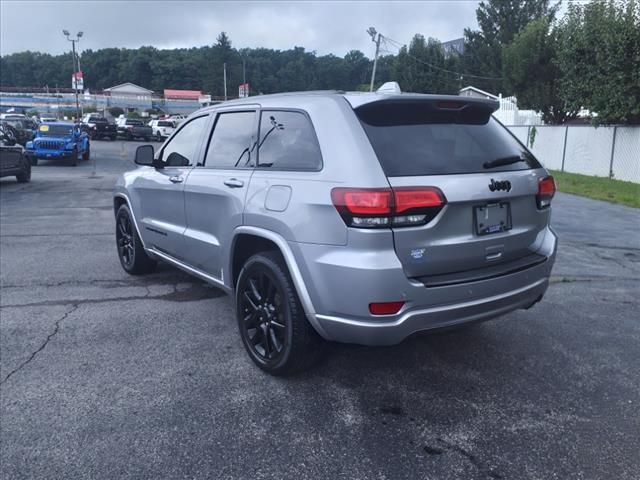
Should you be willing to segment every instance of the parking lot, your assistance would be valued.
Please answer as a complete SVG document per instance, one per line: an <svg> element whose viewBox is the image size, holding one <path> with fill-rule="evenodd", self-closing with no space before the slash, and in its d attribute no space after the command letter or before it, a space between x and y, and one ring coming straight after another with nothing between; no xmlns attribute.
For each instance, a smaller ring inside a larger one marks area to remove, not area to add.
<svg viewBox="0 0 640 480"><path fill-rule="evenodd" d="M31 184L16 184L14 177L0 180L1 360L0 364L1 478L198 478L563 479L640 479L640 212L636 209L560 194L554 199L553 224L561 240L553 281L543 301L531 309L460 330L415 337L395 347L377 348L332 344L325 361L313 371L290 378L273 378L251 364L237 334L232 302L218 290L165 265L152 275L132 278L122 271L116 254L111 190L118 173L131 168L136 143L97 141L91 145L98 167L94 177L91 162L74 167L44 161L34 168Z"/></svg>

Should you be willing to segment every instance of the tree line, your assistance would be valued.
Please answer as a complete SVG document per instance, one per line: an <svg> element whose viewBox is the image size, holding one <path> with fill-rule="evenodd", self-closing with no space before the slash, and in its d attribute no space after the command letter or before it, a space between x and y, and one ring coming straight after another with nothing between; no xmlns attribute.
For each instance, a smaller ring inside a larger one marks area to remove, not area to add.
<svg viewBox="0 0 640 480"><path fill-rule="evenodd" d="M582 108L597 114L595 120L601 123L640 123L640 8L638 0L596 0L588 4L570 3L562 19L556 18L559 6L547 0L487 0L481 2L476 12L479 30L464 30L464 52L445 51L439 40L416 34L407 46L383 36L376 74L376 85L393 80L398 81L403 91L456 94L462 87L470 85L492 93L517 96L519 108L529 108L541 112L546 123L562 123L576 117ZM228 36L223 31L211 46L165 50L147 46L136 49L108 48L82 51L81 65L85 75L85 88L96 91L126 82L132 82L160 93L165 88L201 90L216 97L224 94L223 65L227 66L228 95L233 97L246 74L252 94L321 89L368 90L373 61L356 49L343 56L319 55L300 46L285 50L261 48L234 48ZM72 62L71 53L57 55L27 51L0 57L0 85L16 87L69 87Z"/></svg>

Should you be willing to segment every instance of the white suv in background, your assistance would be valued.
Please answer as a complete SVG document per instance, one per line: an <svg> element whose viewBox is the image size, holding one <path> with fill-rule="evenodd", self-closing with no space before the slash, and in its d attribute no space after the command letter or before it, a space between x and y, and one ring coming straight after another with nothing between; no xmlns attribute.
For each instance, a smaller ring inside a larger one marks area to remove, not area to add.
<svg viewBox="0 0 640 480"><path fill-rule="evenodd" d="M153 136L156 140L161 141L167 138L175 131L176 125L174 121L168 120L154 119L147 124L152 128Z"/></svg>

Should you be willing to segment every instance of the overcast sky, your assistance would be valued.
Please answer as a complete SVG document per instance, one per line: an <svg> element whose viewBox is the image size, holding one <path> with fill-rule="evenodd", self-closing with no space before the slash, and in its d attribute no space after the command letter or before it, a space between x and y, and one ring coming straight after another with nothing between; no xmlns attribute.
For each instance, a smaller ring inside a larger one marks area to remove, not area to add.
<svg viewBox="0 0 640 480"><path fill-rule="evenodd" d="M478 2L469 0L409 2L396 1L374 2L359 1L291 2L210 2L206 1L184 2L163 0L151 1L32 1L0 0L0 51L2 55L27 50L58 54L70 48L61 31L66 29L73 33L84 31L80 45L81 49L113 47L135 48L144 45L167 48L202 46L214 43L219 32L226 31L235 47L288 49L298 45L322 55L331 53L342 56L351 49L358 49L371 58L375 47L365 30L372 25L384 35L402 43L408 43L415 32L445 41L461 37L465 27L477 28L475 13Z"/></svg>

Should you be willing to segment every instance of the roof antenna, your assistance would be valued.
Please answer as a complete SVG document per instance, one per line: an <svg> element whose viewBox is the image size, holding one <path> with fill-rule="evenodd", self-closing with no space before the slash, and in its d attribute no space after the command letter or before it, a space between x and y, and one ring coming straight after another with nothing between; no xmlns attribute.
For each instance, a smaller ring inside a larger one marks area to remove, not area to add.
<svg viewBox="0 0 640 480"><path fill-rule="evenodd" d="M376 93L385 94L398 94L402 93L400 87L398 83L394 81L390 82L388 82L384 83L381 87L376 90Z"/></svg>

